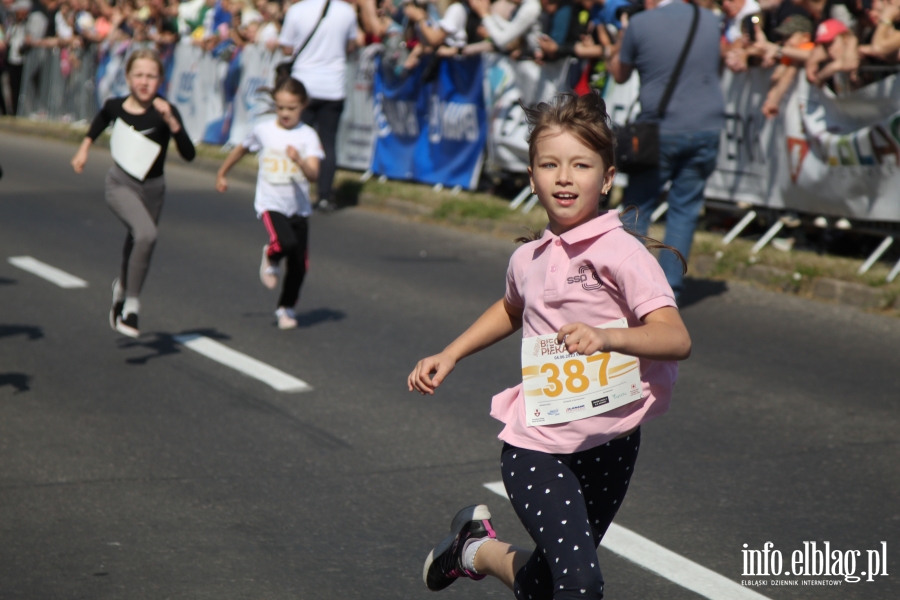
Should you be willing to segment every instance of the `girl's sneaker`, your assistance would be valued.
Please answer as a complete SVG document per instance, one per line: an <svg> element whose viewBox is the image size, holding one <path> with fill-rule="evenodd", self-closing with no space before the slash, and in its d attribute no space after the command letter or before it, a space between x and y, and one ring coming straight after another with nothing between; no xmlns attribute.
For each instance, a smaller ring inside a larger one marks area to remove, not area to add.
<svg viewBox="0 0 900 600"><path fill-rule="evenodd" d="M122 334L132 338L138 338L140 334L138 326L138 315L135 313L130 313L124 316L120 315L116 321L116 330Z"/></svg>
<svg viewBox="0 0 900 600"><path fill-rule="evenodd" d="M260 266L260 279L264 286L270 289L275 289L278 284L278 278L280 271L277 265L272 264L268 256L268 251L269 247L267 243L263 248L261 265Z"/></svg>
<svg viewBox="0 0 900 600"><path fill-rule="evenodd" d="M278 325L279 329L292 329L297 327L298 323L296 319L296 315L293 309L286 307L280 307L276 310L275 315L278 320Z"/></svg>
<svg viewBox="0 0 900 600"><path fill-rule="evenodd" d="M119 289L119 279L117 278L113 280L112 287L113 296L109 319L110 327L115 331L117 331L117 321L122 316L122 312L124 305L124 290Z"/></svg>
<svg viewBox="0 0 900 600"><path fill-rule="evenodd" d="M429 590L438 591L447 587L460 577L468 577L474 580L481 580L486 576L466 569L463 564L463 552L467 541L486 537L497 539L490 520L491 516L487 505L473 505L460 510L452 519L450 534L435 547L428 556L424 564L423 578Z"/></svg>

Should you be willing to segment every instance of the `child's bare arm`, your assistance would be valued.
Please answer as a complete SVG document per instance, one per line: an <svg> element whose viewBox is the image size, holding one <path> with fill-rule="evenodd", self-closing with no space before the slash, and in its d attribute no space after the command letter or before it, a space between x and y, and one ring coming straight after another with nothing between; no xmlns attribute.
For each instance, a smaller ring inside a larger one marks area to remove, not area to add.
<svg viewBox="0 0 900 600"><path fill-rule="evenodd" d="M318 178L320 162L320 158L313 156L303 158L294 146L287 146L286 151L287 156L296 164L298 165L308 180L314 181Z"/></svg>
<svg viewBox="0 0 900 600"><path fill-rule="evenodd" d="M557 339L560 344L565 341L568 351L588 355L598 351L607 352L613 351L632 356L654 360L685 360L691 355L691 342L690 337L677 309L673 307L664 307L647 314L642 320L644 324L638 327L601 329L589 326L583 323L571 323L560 328Z"/></svg>
<svg viewBox="0 0 900 600"><path fill-rule="evenodd" d="M778 65L784 67L778 78L768 93L762 107L763 114L768 118L774 118L778 114L781 101L787 92L793 84L799 69L793 66Z"/></svg>
<svg viewBox="0 0 900 600"><path fill-rule="evenodd" d="M227 174L234 165L245 155L250 151L242 145L238 145L228 155L217 173L216 184L217 191L222 192L226 192L228 185L227 178Z"/></svg>
<svg viewBox="0 0 900 600"><path fill-rule="evenodd" d="M493 305L462 334L439 354L420 360L408 378L408 391L418 391L423 394L433 394L435 390L453 369L458 361L487 347L503 339L519 329L522 325L522 309L510 306L503 298Z"/></svg>

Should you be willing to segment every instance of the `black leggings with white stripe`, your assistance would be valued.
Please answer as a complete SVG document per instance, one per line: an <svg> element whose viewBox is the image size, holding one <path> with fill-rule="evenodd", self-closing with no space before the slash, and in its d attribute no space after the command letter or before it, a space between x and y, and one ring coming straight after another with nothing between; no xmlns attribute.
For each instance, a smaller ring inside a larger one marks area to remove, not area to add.
<svg viewBox="0 0 900 600"><path fill-rule="evenodd" d="M504 483L516 513L537 546L527 564L515 576L515 594L520 600L603 599L603 580L597 557L596 549L624 499L637 457L640 443L640 428L633 433L594 448L571 454L551 454L504 445L501 457L501 469Z"/></svg>

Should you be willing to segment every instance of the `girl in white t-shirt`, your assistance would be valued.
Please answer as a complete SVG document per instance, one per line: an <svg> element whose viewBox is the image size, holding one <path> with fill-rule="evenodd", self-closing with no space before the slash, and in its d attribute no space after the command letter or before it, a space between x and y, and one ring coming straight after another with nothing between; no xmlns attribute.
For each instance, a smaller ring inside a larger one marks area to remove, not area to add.
<svg viewBox="0 0 900 600"><path fill-rule="evenodd" d="M257 124L243 142L230 153L218 171L216 189L222 193L228 188L227 173L247 152L259 152L259 168L254 206L269 235L269 241L263 248L260 276L262 282L269 290L277 287L281 259L285 257L287 269L275 314L280 329L290 329L298 326L294 309L308 265L308 218L312 211L310 200L309 180L318 177L320 162L324 155L320 140L314 129L301 122L301 114L309 99L303 83L289 77L277 80L273 89L269 90L275 105L276 120Z"/></svg>

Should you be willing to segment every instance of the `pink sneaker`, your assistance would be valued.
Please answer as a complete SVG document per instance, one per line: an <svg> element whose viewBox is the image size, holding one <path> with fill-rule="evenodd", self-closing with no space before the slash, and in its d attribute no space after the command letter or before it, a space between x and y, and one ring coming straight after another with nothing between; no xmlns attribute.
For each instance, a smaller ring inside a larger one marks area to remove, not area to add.
<svg viewBox="0 0 900 600"><path fill-rule="evenodd" d="M462 562L462 555L466 542L471 539L489 538L497 539L490 520L491 516L487 505L473 505L460 510L452 520L450 534L435 547L428 556L424 564L423 578L429 590L438 591L447 587L460 577L466 577L476 580L481 580L486 576L464 569Z"/></svg>

